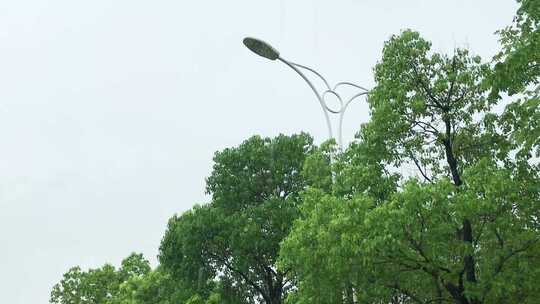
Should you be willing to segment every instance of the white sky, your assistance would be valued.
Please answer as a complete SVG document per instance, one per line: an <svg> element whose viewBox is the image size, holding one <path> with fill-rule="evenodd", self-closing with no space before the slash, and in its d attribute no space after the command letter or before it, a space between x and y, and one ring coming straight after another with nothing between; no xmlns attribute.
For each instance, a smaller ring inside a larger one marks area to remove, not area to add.
<svg viewBox="0 0 540 304"><path fill-rule="evenodd" d="M284 65L255 56L242 46L241 39L247 35L259 37L273 44L285 58L317 68L332 81L352 81L372 87L372 67L379 58L384 41L404 28L416 29L433 42L435 51L449 51L456 46L466 46L484 58L490 58L498 48L497 37L492 33L511 22L516 6L513 0L333 0L258 1L250 0L222 1L51 0L47 1L2 0L0 7L0 302L12 304L47 303L51 287L70 266L97 267L106 262L117 264L132 251L142 252L155 263L159 244L169 217L207 199L204 194L204 179L209 175L214 151L235 145L255 133L270 136L307 130L320 142L326 138L326 129L320 107L303 81ZM360 123L367 121L367 107L360 103L349 107L344 126L345 139L350 140Z"/></svg>

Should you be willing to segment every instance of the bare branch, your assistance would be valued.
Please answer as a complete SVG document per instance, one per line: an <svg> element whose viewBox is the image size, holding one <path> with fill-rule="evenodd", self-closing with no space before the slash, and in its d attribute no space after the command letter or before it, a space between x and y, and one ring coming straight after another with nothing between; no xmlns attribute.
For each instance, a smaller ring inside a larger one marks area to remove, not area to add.
<svg viewBox="0 0 540 304"><path fill-rule="evenodd" d="M413 152L410 152L410 156L413 161L423 177L424 177L425 180L431 183L432 183L432 179L428 177L426 173L425 173L421 167L419 162L414 156L412 153Z"/></svg>

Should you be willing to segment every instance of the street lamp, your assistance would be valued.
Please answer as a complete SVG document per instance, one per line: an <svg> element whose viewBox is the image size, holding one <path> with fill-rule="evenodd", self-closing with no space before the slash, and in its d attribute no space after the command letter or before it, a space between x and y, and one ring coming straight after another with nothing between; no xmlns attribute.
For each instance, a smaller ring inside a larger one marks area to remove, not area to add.
<svg viewBox="0 0 540 304"><path fill-rule="evenodd" d="M273 61L278 60L284 63L300 75L310 87L316 96L322 108L325 118L328 130L328 135L330 139L334 138L329 114L339 115L338 138L338 144L341 151L343 148L342 129L343 117L346 110L351 102L361 96L366 96L369 92L369 90L363 87L350 82L340 82L331 87L328 81L319 73L313 69L287 60L281 57L279 52L269 44L259 39L250 37L243 38L244 45L253 52L258 55ZM321 79L324 83L326 89L321 93L300 69L306 70L312 73ZM336 91L339 86L351 86L361 91L352 96L344 102L342 96ZM330 95L336 97L340 104L337 110L329 107L325 98Z"/></svg>

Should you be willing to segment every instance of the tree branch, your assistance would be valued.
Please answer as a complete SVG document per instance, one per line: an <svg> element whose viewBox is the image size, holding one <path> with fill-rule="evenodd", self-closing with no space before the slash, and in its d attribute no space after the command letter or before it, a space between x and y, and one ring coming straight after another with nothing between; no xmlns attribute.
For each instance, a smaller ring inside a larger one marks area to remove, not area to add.
<svg viewBox="0 0 540 304"><path fill-rule="evenodd" d="M428 177L426 173L423 170L420 165L418 160L416 159L412 153L413 152L409 152L411 158L420 172L422 176L423 176L425 180L431 183L432 183L432 179Z"/></svg>

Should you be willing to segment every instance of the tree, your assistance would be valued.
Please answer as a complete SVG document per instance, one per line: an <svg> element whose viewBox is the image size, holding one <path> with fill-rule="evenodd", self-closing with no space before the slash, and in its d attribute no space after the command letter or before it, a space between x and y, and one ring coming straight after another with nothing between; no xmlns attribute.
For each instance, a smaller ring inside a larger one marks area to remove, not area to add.
<svg viewBox="0 0 540 304"><path fill-rule="evenodd" d="M492 95L498 97L499 91L505 91L512 95L523 92L529 85L538 85L540 72L540 3L536 0L517 0L520 5L513 23L513 24L498 32L500 36L500 41L503 47L502 51L498 53L495 59L494 76L490 79L493 90Z"/></svg>
<svg viewBox="0 0 540 304"><path fill-rule="evenodd" d="M171 275L165 272L159 267L156 269L148 272L141 276L132 276L121 284L117 293L111 301L111 304L175 304L186 303L195 292L187 287L182 281L174 280Z"/></svg>
<svg viewBox="0 0 540 304"><path fill-rule="evenodd" d="M207 191L212 201L171 218L160 246L159 267L152 271L143 256L134 254L124 260L118 270L110 265L84 272L78 266L69 270L51 292L51 303L160 304L348 303L449 303L472 304L495 303L537 303L540 296L540 166L540 100L539 96L540 4L537 0L518 0L520 6L513 24L499 32L503 49L489 64L461 48L450 55L432 52L430 42L408 29L385 43L381 60L374 69L376 86L369 94L371 120L360 127L356 141L339 155L332 140L316 148L310 136L304 134L271 138L252 137L236 147L215 153L213 172L207 180ZM501 93L518 96L516 101L508 103L502 115L491 110L494 105L505 101Z"/></svg>
<svg viewBox="0 0 540 304"><path fill-rule="evenodd" d="M519 157L524 160L533 156L540 157L540 124L540 87L538 86L540 78L540 2L532 0L519 0L520 7L512 25L507 27L499 32L503 49L495 58L495 64L492 75L488 80L492 88L492 98L500 98L499 94L502 90L510 95L518 95L519 99L507 105L504 113L501 117L499 126L510 140Z"/></svg>
<svg viewBox="0 0 540 304"><path fill-rule="evenodd" d="M500 118L498 126L510 140L519 157L525 161L532 156L540 157L540 126L538 122L540 118L540 89L538 85L540 77L540 2L531 0L518 0L520 6L514 19L513 24L498 32L503 49L494 58L495 65L492 74L487 80L492 89L490 98L499 99L501 92L519 96L517 100L508 104L504 113Z"/></svg>
<svg viewBox="0 0 540 304"><path fill-rule="evenodd" d="M247 295L241 291L241 289L233 287L230 281L226 278L221 278L216 284L214 289L206 299L197 294L192 295L185 304L232 304L247 303L246 299Z"/></svg>
<svg viewBox="0 0 540 304"><path fill-rule="evenodd" d="M281 135L272 139L255 136L247 140L237 147L226 149L215 154L213 171L207 182L207 190L212 196L212 203L196 207L180 216L173 217L169 222L167 231L161 243L159 259L162 266L177 277L187 280L194 286L219 278L223 282L228 282L237 294L235 298L242 298L243 303L254 303L260 301L268 304L281 303L291 286L288 269L276 269L275 265L279 250L279 244L288 233L293 221L297 218L299 193L306 187L305 178L300 174L305 159L314 149L311 137L306 134L289 136Z"/></svg>
<svg viewBox="0 0 540 304"><path fill-rule="evenodd" d="M129 279L147 274L150 270L149 262L140 254L133 253L122 261L121 266L117 271L113 265L107 264L100 268L83 271L77 266L72 268L63 275L63 279L53 287L51 294L50 303L65 304L97 304L110 303L115 297L119 290L121 284Z"/></svg>
<svg viewBox="0 0 540 304"><path fill-rule="evenodd" d="M369 95L371 120L360 129L357 141L333 165L337 179L329 190L313 187L303 195L300 219L295 222L292 232L283 242L280 257L280 267L293 270L299 282L293 303L460 303L465 304L488 303L534 303L540 295L536 282L539 278L539 240L540 170L524 157L514 156L519 149L511 135L524 131L517 120L507 113L500 117L490 111L498 99L489 98L485 79L492 75L489 65L459 48L450 56L432 52L430 43L409 29L385 43L382 59L375 68L376 86ZM413 167L418 175L391 173ZM512 133L505 131L502 126L511 126ZM538 140L530 145L538 148Z"/></svg>

